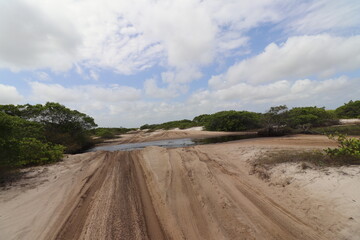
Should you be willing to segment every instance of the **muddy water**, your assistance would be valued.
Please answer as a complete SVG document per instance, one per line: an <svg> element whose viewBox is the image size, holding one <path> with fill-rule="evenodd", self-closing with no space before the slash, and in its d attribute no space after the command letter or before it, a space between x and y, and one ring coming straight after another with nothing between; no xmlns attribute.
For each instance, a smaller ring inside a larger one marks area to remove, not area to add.
<svg viewBox="0 0 360 240"><path fill-rule="evenodd" d="M156 146L169 148L184 147L196 145L208 144L219 143L238 140L253 138L259 137L255 134L247 135L233 135L216 137L197 139L186 138L176 139L171 139L154 141L135 143L121 144L117 145L103 146L96 147L89 150L87 152L102 151L125 151L137 149L141 149L150 146Z"/></svg>

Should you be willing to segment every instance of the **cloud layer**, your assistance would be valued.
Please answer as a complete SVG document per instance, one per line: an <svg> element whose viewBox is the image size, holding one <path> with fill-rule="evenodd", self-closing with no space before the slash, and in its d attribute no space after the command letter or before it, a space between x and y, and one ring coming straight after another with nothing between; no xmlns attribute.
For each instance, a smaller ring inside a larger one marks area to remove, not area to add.
<svg viewBox="0 0 360 240"><path fill-rule="evenodd" d="M262 112L275 104L302 105L306 104L333 107L360 96L359 72L360 68L360 2L353 0L309 0L305 1L289 0L205 0L135 0L131 1L67 0L59 1L37 0L0 1L0 71L8 71L0 81L0 104L12 103L57 101L90 114L102 125L115 126L120 122L125 126L136 126L140 124L195 117L195 115L227 109L244 109Z"/></svg>
<svg viewBox="0 0 360 240"><path fill-rule="evenodd" d="M329 35L315 35L311 36L307 36L291 37L285 42L279 45L272 43L268 45L262 53L253 57L244 60L230 67L226 73L222 75L213 77L209 82L210 85L216 88L224 87L242 82L253 83L261 83L284 79L302 78L308 76L316 76L320 78L328 77L340 72L359 69L360 63L360 36L354 36L346 38L342 37L333 37Z"/></svg>

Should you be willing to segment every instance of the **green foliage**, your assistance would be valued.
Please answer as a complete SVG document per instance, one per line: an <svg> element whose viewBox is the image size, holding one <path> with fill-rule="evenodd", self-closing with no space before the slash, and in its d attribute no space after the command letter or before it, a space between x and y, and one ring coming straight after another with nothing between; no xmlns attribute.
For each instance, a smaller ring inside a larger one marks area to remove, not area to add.
<svg viewBox="0 0 360 240"><path fill-rule="evenodd" d="M19 140L18 139L14 140L14 139L10 141L10 145L12 145L13 152L15 153L16 161L14 160L15 166L19 166L38 165L57 161L62 158L65 147L61 145L55 145L47 143L44 143L34 138L23 138Z"/></svg>
<svg viewBox="0 0 360 240"><path fill-rule="evenodd" d="M102 138L107 139L115 138L115 134L110 129L102 128L98 128L100 129L96 129L95 134L97 136Z"/></svg>
<svg viewBox="0 0 360 240"><path fill-rule="evenodd" d="M342 106L338 107L335 111L335 112L339 118L360 118L360 100L356 101L350 101Z"/></svg>
<svg viewBox="0 0 360 240"><path fill-rule="evenodd" d="M34 165L52 162L60 160L64 151L64 147L60 145L56 145L46 142L43 132L43 126L39 123L28 121L19 117L13 116L0 112L0 173L3 169L22 166Z"/></svg>
<svg viewBox="0 0 360 240"><path fill-rule="evenodd" d="M135 130L137 129L133 128L125 128L119 127L121 128L96 128L91 130L91 133L96 136L105 139L109 139L114 138L118 135L124 134L130 131Z"/></svg>
<svg viewBox="0 0 360 240"><path fill-rule="evenodd" d="M264 128L257 132L261 136L280 136L288 134L292 131L291 130L288 126L287 128L288 109L286 105L279 105L281 106L271 107L266 113L262 115L262 124Z"/></svg>
<svg viewBox="0 0 360 240"><path fill-rule="evenodd" d="M339 146L338 148L329 148L324 150L329 156L333 156L337 157L341 156L345 156L358 158L359 162L360 160L360 139L356 138L351 138L341 134L337 135L329 135L329 138L332 139L336 140L338 142Z"/></svg>
<svg viewBox="0 0 360 240"><path fill-rule="evenodd" d="M261 126L260 122L261 118L261 115L257 113L245 111L221 111L223 112L218 112L207 117L206 118L205 129L211 131L241 131L259 128Z"/></svg>
<svg viewBox="0 0 360 240"><path fill-rule="evenodd" d="M211 120L212 115L210 114L201 114L203 115L196 116L193 120L193 122L197 124L199 126L204 126L210 122Z"/></svg>
<svg viewBox="0 0 360 240"><path fill-rule="evenodd" d="M0 105L0 112L2 112L12 116L16 116L21 118L41 125L40 129L44 129L42 134L47 141L56 144L60 144L65 146L68 153L73 153L79 151L92 145L92 142L90 137L89 130L97 126L92 118L83 113L69 109L58 103L53 103L49 102L44 105L39 104L35 105L25 104L27 105Z"/></svg>
<svg viewBox="0 0 360 240"><path fill-rule="evenodd" d="M183 129L190 128L195 126L199 126L198 124L190 120L185 119L183 120L166 122L161 124L150 124L152 125L146 124L140 127L141 130L147 129L154 130L162 129L167 130L175 128Z"/></svg>
<svg viewBox="0 0 360 240"><path fill-rule="evenodd" d="M311 107L296 107L288 111L287 122L289 127L294 128L299 128L306 132L307 131L312 127L326 126L336 124L338 121L334 117L334 115L328 112L323 108Z"/></svg>

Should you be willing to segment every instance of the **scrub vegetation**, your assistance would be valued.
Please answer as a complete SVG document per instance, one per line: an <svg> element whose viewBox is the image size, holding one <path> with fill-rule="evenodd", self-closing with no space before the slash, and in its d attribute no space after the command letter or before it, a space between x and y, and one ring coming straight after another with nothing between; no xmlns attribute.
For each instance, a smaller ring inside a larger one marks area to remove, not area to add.
<svg viewBox="0 0 360 240"><path fill-rule="evenodd" d="M119 135L127 133L130 131L134 131L138 129L134 128L125 128L119 127L121 128L96 128L91 130L91 132L93 135L102 139L110 139L114 138L119 137Z"/></svg>
<svg viewBox="0 0 360 240"><path fill-rule="evenodd" d="M92 118L83 113L73 110L67 108L61 104L48 102L44 105L39 104L35 105L25 104L27 105L0 105L0 170L8 169L54 162L60 160L64 153L75 153L93 145L93 141L91 139L89 130L97 126Z"/></svg>
<svg viewBox="0 0 360 240"><path fill-rule="evenodd" d="M334 110L327 110L323 107L309 106L311 107L296 107L288 109L286 105L281 105L272 107L265 113L260 113L245 111L223 111L212 114L204 114L197 116L192 120L185 119L178 121L172 121L159 124L146 124L140 127L141 130L155 130L162 129L166 130L176 128L183 129L198 126L203 126L205 130L212 131L241 131L256 130L262 136L280 136L292 133L335 133L337 129L345 133L350 130L357 134L357 127L332 127L339 124L339 118L351 118L360 112L360 101L350 102Z"/></svg>

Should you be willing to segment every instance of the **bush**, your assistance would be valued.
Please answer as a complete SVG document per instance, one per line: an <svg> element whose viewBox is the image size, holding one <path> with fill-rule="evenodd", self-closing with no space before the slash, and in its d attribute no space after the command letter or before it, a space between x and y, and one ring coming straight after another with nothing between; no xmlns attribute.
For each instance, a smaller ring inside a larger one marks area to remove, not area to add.
<svg viewBox="0 0 360 240"><path fill-rule="evenodd" d="M110 139L115 137L115 134L110 129L102 128L98 128L100 129L96 129L95 135L104 139Z"/></svg>
<svg viewBox="0 0 360 240"><path fill-rule="evenodd" d="M38 125L42 132L40 135L48 142L55 144L60 144L66 147L66 153L73 153L78 152L94 144L91 139L89 130L97 126L94 121L94 119L83 113L67 108L61 104L48 102L44 105L39 104L35 105L25 104L27 105L0 105L0 112L1 112L10 116L18 117ZM33 128L31 131L36 132Z"/></svg>
<svg viewBox="0 0 360 240"><path fill-rule="evenodd" d="M19 141L17 140L13 141L14 147L16 151L17 156L17 160L18 161L14 162L15 166L22 166L37 165L49 163L53 162L58 161L63 157L63 153L65 149L65 147L61 145L55 145L47 143L44 143L36 139L32 138L24 138Z"/></svg>
<svg viewBox="0 0 360 240"><path fill-rule="evenodd" d="M40 123L31 122L16 116L10 116L0 111L0 170L3 169L23 166L34 165L57 161L61 159L64 149L64 147L60 145L55 145L47 142L43 134L43 127Z"/></svg>
<svg viewBox="0 0 360 240"><path fill-rule="evenodd" d="M338 123L338 121L331 112L326 111L324 108L310 107L296 107L288 111L287 119L288 127L302 129L303 132L308 132L311 127L329 126Z"/></svg>
<svg viewBox="0 0 360 240"><path fill-rule="evenodd" d="M342 106L341 106L335 110L336 115L340 118L360 118L360 100L356 101L350 101Z"/></svg>
<svg viewBox="0 0 360 240"><path fill-rule="evenodd" d="M356 158L360 161L360 139L356 138L351 138L344 136L346 135L339 134L341 135L329 135L329 138L332 139L336 140L338 142L339 146L338 148L331 148L325 149L325 151L329 156L333 156L338 157L343 156L347 157Z"/></svg>
<svg viewBox="0 0 360 240"><path fill-rule="evenodd" d="M211 115L207 120L205 124L205 129L211 131L241 131L259 128L261 126L260 121L260 114L252 112L244 111L222 111Z"/></svg>
<svg viewBox="0 0 360 240"><path fill-rule="evenodd" d="M261 120L263 128L264 129L262 129L258 131L258 135L267 137L270 136L281 136L289 134L293 131L292 130L291 128L287 126L287 123L288 109L286 105L279 105L281 106L272 107L264 114L262 115Z"/></svg>
<svg viewBox="0 0 360 240"><path fill-rule="evenodd" d="M141 126L140 129L143 130L145 129L154 130L162 129L167 130L176 128L183 129L190 128L195 126L199 126L198 124L190 120L186 119L182 120L174 121L171 121L159 124L146 124Z"/></svg>

